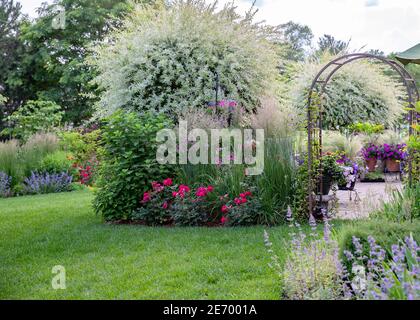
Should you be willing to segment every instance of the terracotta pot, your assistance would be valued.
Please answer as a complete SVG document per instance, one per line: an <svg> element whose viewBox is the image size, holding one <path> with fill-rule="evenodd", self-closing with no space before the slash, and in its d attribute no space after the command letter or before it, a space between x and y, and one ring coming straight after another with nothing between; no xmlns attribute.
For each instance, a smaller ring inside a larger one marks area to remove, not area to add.
<svg viewBox="0 0 420 320"><path fill-rule="evenodd" d="M368 168L368 171L371 172L375 172L377 163L377 159L375 158L367 160L366 159L366 164Z"/></svg>
<svg viewBox="0 0 420 320"><path fill-rule="evenodd" d="M387 159L386 162L386 167L388 172L400 172L400 163L393 159Z"/></svg>

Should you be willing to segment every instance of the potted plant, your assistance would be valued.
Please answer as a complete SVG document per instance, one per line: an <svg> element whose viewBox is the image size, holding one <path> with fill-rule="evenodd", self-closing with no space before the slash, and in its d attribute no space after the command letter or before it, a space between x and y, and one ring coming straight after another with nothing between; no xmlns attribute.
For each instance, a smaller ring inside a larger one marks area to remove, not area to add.
<svg viewBox="0 0 420 320"><path fill-rule="evenodd" d="M344 155L342 155L336 162L339 164L342 170L342 175L339 180L338 182L338 186L339 190L354 190L354 188L356 183L359 170L359 168L358 164L350 159Z"/></svg>
<svg viewBox="0 0 420 320"><path fill-rule="evenodd" d="M369 144L361 150L361 153L365 162L369 172L374 172L376 167L378 158L380 158L381 154L379 148L379 147L374 144Z"/></svg>
<svg viewBox="0 0 420 320"><path fill-rule="evenodd" d="M337 162L338 158L337 154L331 153L327 153L322 156L321 160L322 168L322 182L320 187L318 191L322 193L322 195L328 195L332 185L334 182L338 182L342 176L342 170Z"/></svg>
<svg viewBox="0 0 420 320"><path fill-rule="evenodd" d="M406 159L407 153L405 150L406 146L405 144L401 144L393 145L385 144L381 147L380 151L382 160L385 161L386 169L386 171L391 172L400 172L400 162Z"/></svg>

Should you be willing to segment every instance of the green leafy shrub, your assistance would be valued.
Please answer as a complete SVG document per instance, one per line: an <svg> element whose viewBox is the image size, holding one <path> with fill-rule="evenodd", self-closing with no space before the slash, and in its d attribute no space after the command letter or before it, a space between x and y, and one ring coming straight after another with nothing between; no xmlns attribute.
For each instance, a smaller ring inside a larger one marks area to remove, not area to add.
<svg viewBox="0 0 420 320"><path fill-rule="evenodd" d="M72 171L72 175L77 174L72 166L72 162L65 151L56 151L56 152L48 154L40 161L39 171L43 172L54 173L68 172Z"/></svg>
<svg viewBox="0 0 420 320"><path fill-rule="evenodd" d="M11 135L14 137L26 140L29 136L42 131L46 132L56 127L60 124L64 112L61 111L61 107L52 101L34 100L29 100L9 117L9 121L13 122L13 127L3 130L2 134L7 135Z"/></svg>
<svg viewBox="0 0 420 320"><path fill-rule="evenodd" d="M103 148L102 161L99 168L98 189L94 202L95 211L103 216L105 220L130 219L133 211L138 207L139 195L146 191L151 182L171 176L172 167L158 164L156 160L156 152L158 145L156 141L156 135L159 130L172 127L171 122L163 115L156 116L149 114L139 115L133 112L129 113L119 111L105 121L102 138Z"/></svg>
<svg viewBox="0 0 420 320"><path fill-rule="evenodd" d="M85 134L79 131L67 131L59 133L60 141L60 147L69 153L74 157L74 161L78 163L83 163L97 157L97 154L100 143L100 138L101 132L98 128L98 130L94 130Z"/></svg>
<svg viewBox="0 0 420 320"><path fill-rule="evenodd" d="M254 12L249 12L244 18L237 14L233 3L226 4L221 11L217 11L216 5L210 5L204 0L176 0L165 6L137 6L131 16L125 21L124 28L115 32L112 36L112 41L108 40L97 47L95 58L92 62L100 70L96 81L104 92L97 106L97 116L108 115L118 109L135 110L139 112L163 112L173 117L187 107L202 107L215 99L214 89L216 74L220 76L220 84L224 89L226 96L237 101L239 105L248 110L252 110L259 105L261 97L276 94L279 56L275 45L268 40L276 37L280 34L276 28L253 23Z"/></svg>

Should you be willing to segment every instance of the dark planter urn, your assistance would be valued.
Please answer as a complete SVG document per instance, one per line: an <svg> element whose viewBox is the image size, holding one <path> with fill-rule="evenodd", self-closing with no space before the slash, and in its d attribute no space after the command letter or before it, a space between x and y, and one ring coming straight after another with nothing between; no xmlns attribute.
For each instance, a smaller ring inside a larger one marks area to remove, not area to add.
<svg viewBox="0 0 420 320"><path fill-rule="evenodd" d="M318 192L319 191L320 191L322 195L328 195L331 189L331 187L333 182L331 177L329 176L323 176L321 186L319 187L318 185ZM321 187L321 190L319 190L320 187Z"/></svg>

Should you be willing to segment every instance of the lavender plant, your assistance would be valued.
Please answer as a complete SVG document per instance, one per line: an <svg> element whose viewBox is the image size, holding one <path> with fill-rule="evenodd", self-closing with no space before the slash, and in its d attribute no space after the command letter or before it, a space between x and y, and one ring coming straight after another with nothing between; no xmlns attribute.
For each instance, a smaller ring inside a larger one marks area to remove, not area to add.
<svg viewBox="0 0 420 320"><path fill-rule="evenodd" d="M0 198L3 197L7 197L11 195L12 194L11 189L11 187L12 177L9 176L5 173L0 171Z"/></svg>
<svg viewBox="0 0 420 320"><path fill-rule="evenodd" d="M279 273L283 285L284 293L283 291L284 298L296 300L307 299L341 299L345 296L343 292L344 288L342 280L343 276L343 267L339 258L338 244L330 238L331 229L328 218L324 211L324 227L323 238L319 238L315 219L311 214L309 222L311 230L308 238L298 223L293 221L291 209L288 207L286 219L290 222L290 227L295 230L290 234L292 239L291 244L291 250L283 268ZM265 231L265 244L270 253L277 270L281 269L272 249L268 234Z"/></svg>
<svg viewBox="0 0 420 320"><path fill-rule="evenodd" d="M60 192L71 191L72 176L65 172L60 173L56 174L51 174L47 172L43 173L32 172L31 175L24 180L24 185L23 189L25 194L34 194L53 193Z"/></svg>
<svg viewBox="0 0 420 320"><path fill-rule="evenodd" d="M359 238L353 237L354 252L346 251L344 252L346 259L352 263L352 271L348 276L351 280L352 295L354 299L395 300L416 300L420 298L420 282L419 278L420 270L420 249L418 245L411 235L399 244L392 245L390 253L391 258L387 261L386 256L386 252L376 241L372 236L368 236L369 251L367 255L364 254L363 247Z"/></svg>

